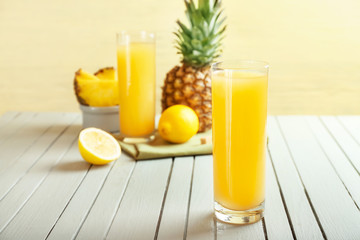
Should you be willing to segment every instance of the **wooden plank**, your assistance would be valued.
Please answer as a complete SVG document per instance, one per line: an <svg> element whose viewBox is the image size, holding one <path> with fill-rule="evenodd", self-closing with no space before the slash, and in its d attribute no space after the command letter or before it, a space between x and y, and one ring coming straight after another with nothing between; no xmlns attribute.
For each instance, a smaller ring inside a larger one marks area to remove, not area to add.
<svg viewBox="0 0 360 240"><path fill-rule="evenodd" d="M0 146L0 150L8 148L4 147L3 149L2 145L7 141L11 141L12 136L18 131L25 126L28 122L32 120L32 119L35 115L35 113L29 112L21 112L23 113L19 113L19 115L6 125L6 127L1 129L0 134ZM0 163L6 160L2 160L5 159L0 157Z"/></svg>
<svg viewBox="0 0 360 240"><path fill-rule="evenodd" d="M323 238L322 234L307 198L303 185L293 162L291 154L283 137L275 117L268 117L268 125L267 130L269 138L268 149L269 147L269 152L282 192L286 204L292 227L297 239L319 239Z"/></svg>
<svg viewBox="0 0 360 240"><path fill-rule="evenodd" d="M0 235L0 238L25 239L45 239L52 228L77 189L81 182L88 172L91 165L83 160L82 159L78 150L78 145L76 140L74 142L69 150L57 165L52 169L45 169L50 172L48 176L24 206Z"/></svg>
<svg viewBox="0 0 360 240"><path fill-rule="evenodd" d="M48 119L53 125L45 131L45 133L38 138L28 150L23 153L20 157L3 171L0 175L0 200L4 197L16 183L18 181L24 176L29 169L46 151L54 142L64 130L67 127L73 122L75 118L79 114L56 114L52 119Z"/></svg>
<svg viewBox="0 0 360 240"><path fill-rule="evenodd" d="M163 208L161 220L157 237L158 240L165 239L163 240L174 239L183 239L186 225L187 221L187 217L192 176L193 168L194 157L175 157L170 181L166 197L166 200Z"/></svg>
<svg viewBox="0 0 360 240"><path fill-rule="evenodd" d="M137 162L130 181L113 222L107 235L107 239L154 239L158 221L162 207L163 201L171 172L172 164L172 159L159 159L161 160L143 161ZM90 239L92 235L90 231L88 235Z"/></svg>
<svg viewBox="0 0 360 240"><path fill-rule="evenodd" d="M309 125L330 162L331 162L337 173L342 180L353 199L357 204L358 208L360 205L360 176L358 173L349 161L349 160L337 143L330 134L321 122L318 117L308 117L306 119ZM333 116L332 123L339 124Z"/></svg>
<svg viewBox="0 0 360 240"><path fill-rule="evenodd" d="M0 216L2 216L0 219L0 232L4 229L9 222L13 219L18 212L25 204L36 190L41 184L47 176L49 172L61 159L68 150L72 143L77 137L75 133L79 132L81 128L80 123L81 118L77 118L72 126L71 126L64 132L61 135L51 147L47 151L26 174L10 191L0 202Z"/></svg>
<svg viewBox="0 0 360 240"><path fill-rule="evenodd" d="M109 172L113 166L115 162L112 162L104 166L99 166L93 165L90 169L88 173L69 203L51 231L47 238L48 239L57 239L61 240L66 239L74 239L91 208L98 195L100 190L104 183ZM70 166L65 166L64 170L73 171L73 165L68 165Z"/></svg>
<svg viewBox="0 0 360 240"><path fill-rule="evenodd" d="M216 229L214 217L213 202L213 173L212 156L209 155L205 156L197 156L195 157L192 189L189 210L188 222L186 234L186 239L214 239Z"/></svg>
<svg viewBox="0 0 360 240"><path fill-rule="evenodd" d="M42 113L28 119L24 119L22 123L24 125L15 132L5 141L0 146L0 174L6 170L8 166L15 163L20 156L32 146L37 139L53 124L52 122L59 117L59 114L53 113ZM19 116L15 120L21 117ZM29 115L32 116L32 114ZM16 151L13 150L16 149Z"/></svg>
<svg viewBox="0 0 360 240"><path fill-rule="evenodd" d="M294 116L284 116L279 118L279 123L294 160L312 204L323 229L326 235L327 239L356 239L360 238L360 213L354 203L320 146L316 140L308 126L304 117Z"/></svg>
<svg viewBox="0 0 360 240"><path fill-rule="evenodd" d="M348 158L356 169L359 174L360 172L360 147L358 142L353 138L359 134L357 134L359 126L353 124L349 124L351 120L343 121L346 119L344 118L341 119L344 123L349 129L349 133L341 123L334 118L329 116L322 116L321 119L331 134L335 139Z"/></svg>
<svg viewBox="0 0 360 240"><path fill-rule="evenodd" d="M109 229L117 210L126 188L134 167L135 165L135 161L125 154L122 154L120 158L116 161L107 178L89 213L77 235L76 239L104 239Z"/></svg>
<svg viewBox="0 0 360 240"><path fill-rule="evenodd" d="M268 240L292 239L293 237L291 228L283 202L279 187L269 155L267 153L266 172L266 184L265 213L264 222L265 220L267 238Z"/></svg>
<svg viewBox="0 0 360 240"><path fill-rule="evenodd" d="M343 125L348 131L355 139L357 142L358 143L360 144L360 116L339 116L337 117Z"/></svg>
<svg viewBox="0 0 360 240"><path fill-rule="evenodd" d="M235 225L225 224L218 221L217 222L217 238L215 239L224 239L228 240L237 239L249 239L254 240L258 239L265 240L265 237L263 228L262 221L257 222L257 223L246 225Z"/></svg>
<svg viewBox="0 0 360 240"><path fill-rule="evenodd" d="M0 121L0 129L4 128L6 125L7 124L13 120L14 119L21 113L13 111L9 111L7 112L2 115L1 114Z"/></svg>

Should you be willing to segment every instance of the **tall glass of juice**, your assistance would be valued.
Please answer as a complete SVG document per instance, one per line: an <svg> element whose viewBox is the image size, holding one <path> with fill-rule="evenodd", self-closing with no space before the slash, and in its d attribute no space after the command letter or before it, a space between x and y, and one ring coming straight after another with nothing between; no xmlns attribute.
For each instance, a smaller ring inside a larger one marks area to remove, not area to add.
<svg viewBox="0 0 360 240"><path fill-rule="evenodd" d="M267 106L268 80L268 64L260 61L243 60L239 61L226 61L213 64L212 69L212 121L213 145L214 202L215 214L217 219L223 222L235 224L250 224L258 221L263 217L265 188L265 157Z"/></svg>
<svg viewBox="0 0 360 240"><path fill-rule="evenodd" d="M134 142L148 141L153 134L155 126L155 84L156 80L155 71L155 35L146 31L132 32L123 31L117 34L117 65L119 92L119 107L120 135L125 141Z"/></svg>

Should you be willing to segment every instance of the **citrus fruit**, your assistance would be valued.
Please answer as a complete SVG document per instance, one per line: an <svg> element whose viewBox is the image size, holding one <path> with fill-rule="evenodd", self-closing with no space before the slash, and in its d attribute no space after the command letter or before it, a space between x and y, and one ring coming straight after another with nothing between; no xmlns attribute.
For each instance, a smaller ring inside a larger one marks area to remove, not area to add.
<svg viewBox="0 0 360 240"><path fill-rule="evenodd" d="M173 143L183 143L187 141L198 132L199 128L199 121L198 117L194 111L194 110L187 106L183 105L173 105L165 110L162 114L159 121L158 131L161 137L166 140Z"/></svg>
<svg viewBox="0 0 360 240"><path fill-rule="evenodd" d="M100 129L96 128L86 128L81 131L79 135L78 145L80 153L84 160L92 164L99 165L103 165L115 160L119 158L121 153L121 149L119 144L113 136L106 132Z"/></svg>

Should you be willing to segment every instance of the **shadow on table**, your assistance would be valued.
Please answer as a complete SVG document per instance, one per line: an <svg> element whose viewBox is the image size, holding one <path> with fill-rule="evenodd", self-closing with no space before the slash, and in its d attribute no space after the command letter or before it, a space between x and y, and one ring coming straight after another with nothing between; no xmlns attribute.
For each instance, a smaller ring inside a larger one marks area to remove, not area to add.
<svg viewBox="0 0 360 240"><path fill-rule="evenodd" d="M56 171L65 172L72 172L83 171L87 171L91 166L92 165L88 163L83 160L77 160L79 161L67 162L61 162L56 166L54 170Z"/></svg>

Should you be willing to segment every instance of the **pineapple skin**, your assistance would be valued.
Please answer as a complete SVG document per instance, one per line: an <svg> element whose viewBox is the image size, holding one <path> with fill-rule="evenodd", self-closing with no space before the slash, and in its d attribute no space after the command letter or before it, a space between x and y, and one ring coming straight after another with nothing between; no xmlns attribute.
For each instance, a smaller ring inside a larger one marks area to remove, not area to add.
<svg viewBox="0 0 360 240"><path fill-rule="evenodd" d="M94 76L98 77L101 80L115 80L116 78L116 72L114 68L115 67L106 67L99 69L96 73L95 71Z"/></svg>
<svg viewBox="0 0 360 240"><path fill-rule="evenodd" d="M161 102L162 104L162 111L173 105L180 104L191 107L196 113L198 115L200 124L198 132L203 132L211 129L212 123L212 112L211 89L210 66L196 68L183 64L180 66L176 66L167 73L164 83Z"/></svg>
<svg viewBox="0 0 360 240"><path fill-rule="evenodd" d="M74 89L76 97L78 101L81 105L89 106L89 105L84 98L83 99L81 95L82 89L82 87L80 82L84 80L85 78L90 80L91 81L97 81L97 79L90 74L89 75L86 71L85 73L81 68L79 70L75 72L75 77L73 82L74 84Z"/></svg>

